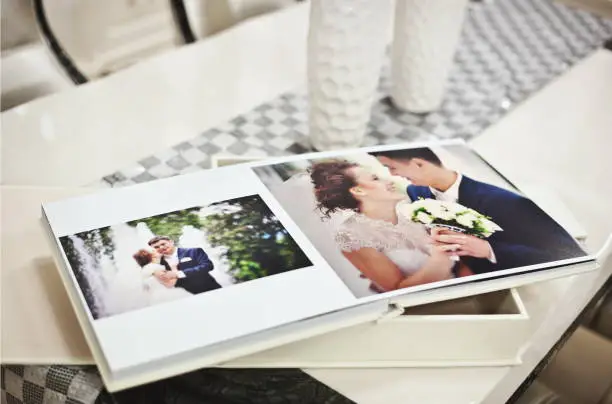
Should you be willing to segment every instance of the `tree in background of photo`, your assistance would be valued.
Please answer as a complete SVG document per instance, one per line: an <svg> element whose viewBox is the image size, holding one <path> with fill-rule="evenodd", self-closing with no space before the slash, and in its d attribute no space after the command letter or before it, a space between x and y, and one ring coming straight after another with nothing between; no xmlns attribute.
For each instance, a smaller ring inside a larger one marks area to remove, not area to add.
<svg viewBox="0 0 612 404"><path fill-rule="evenodd" d="M222 202L211 205L216 211L201 218L202 228L206 231L210 244L215 247L220 246L227 247L223 257L229 262L230 272L237 282L242 282L280 273L312 265L307 257L278 219L259 196L255 195Z"/></svg>
<svg viewBox="0 0 612 404"><path fill-rule="evenodd" d="M206 207L195 207L148 218L136 220L127 224L135 226L139 223L145 223L154 234L168 236L178 244L184 228L189 226L202 231L212 247L221 247L225 250L221 255L228 265L228 271L236 283L247 281L311 265L309 260L278 219L259 196L254 195L211 204Z"/></svg>
<svg viewBox="0 0 612 404"><path fill-rule="evenodd" d="M166 236L173 240L177 244L185 226L192 226L197 229L201 229L200 217L198 213L201 208L199 207L194 207L147 218L128 222L128 225L132 226L136 226L140 223L145 223L147 226L154 234Z"/></svg>
<svg viewBox="0 0 612 404"><path fill-rule="evenodd" d="M145 224L152 234L170 237L179 247L186 228L190 227L198 230L211 247L220 249L219 257L227 267L227 271L235 284L312 265L307 257L278 219L258 195L253 195L215 203L207 206L190 208L127 222L127 226L135 229L141 224ZM115 250L121 242L116 240L113 226L76 234L62 239L64 250L79 279L87 293L93 294L92 279L103 288L108 274L95 275L101 270L100 261L105 257L112 261L117 259ZM148 235L140 240L143 249L147 247ZM74 239L83 245L78 252L75 248ZM87 271L89 278L82 278Z"/></svg>
<svg viewBox="0 0 612 404"><path fill-rule="evenodd" d="M99 276L94 279L90 279L83 267L86 265L93 265L97 268L99 264L99 258L101 251L105 249L99 245L98 241L101 232L108 234L108 228L96 230L77 234L71 237L65 236L59 239L66 258L73 269L73 273L81 289L93 317L98 318L104 310L102 299L98 295L100 288L96 287L100 282L104 282L103 276ZM88 252L91 258L90 262L85 261L76 247L77 243L82 243L82 247Z"/></svg>

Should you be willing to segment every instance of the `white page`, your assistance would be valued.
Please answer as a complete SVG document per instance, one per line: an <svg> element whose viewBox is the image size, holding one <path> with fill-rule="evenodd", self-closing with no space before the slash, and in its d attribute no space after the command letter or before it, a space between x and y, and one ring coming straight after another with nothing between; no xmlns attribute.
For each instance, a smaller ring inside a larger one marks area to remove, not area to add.
<svg viewBox="0 0 612 404"><path fill-rule="evenodd" d="M313 265L195 295L191 297L96 319L87 311L106 363L111 372L119 372L140 364L161 359L202 347L353 305L357 300L278 204L254 174L246 167L229 167L219 170L209 171L148 183L138 186L109 190L93 195L45 204L44 208L51 227L58 238L143 218L196 206L205 206L212 203L257 194L265 202L307 256ZM80 293L80 302L84 307L88 307L85 297ZM77 285L75 274L70 272L71 280Z"/></svg>

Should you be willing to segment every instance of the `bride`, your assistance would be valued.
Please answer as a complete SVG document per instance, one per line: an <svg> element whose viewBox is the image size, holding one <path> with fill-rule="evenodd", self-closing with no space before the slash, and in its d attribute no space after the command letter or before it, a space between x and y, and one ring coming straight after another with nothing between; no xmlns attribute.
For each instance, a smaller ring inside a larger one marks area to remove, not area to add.
<svg viewBox="0 0 612 404"><path fill-rule="evenodd" d="M343 222L336 231L335 239L344 256L366 277L384 292L452 278L452 271L454 263L446 252L458 248L458 245L430 245L430 238L424 225L413 222L408 218L401 214L401 205L410 203L406 196L397 192L391 183L380 179L355 163L339 160L314 163L309 171L319 209L326 218L337 211L350 210L356 213Z"/></svg>
<svg viewBox="0 0 612 404"><path fill-rule="evenodd" d="M177 288L173 286L166 286L158 279L153 275L158 271L166 271L166 269L160 262L161 256L155 251L151 251L144 249L140 249L132 256L141 268L141 274L143 282L143 287L148 296L148 301L150 305L166 301L181 299L192 295L191 293L182 288Z"/></svg>

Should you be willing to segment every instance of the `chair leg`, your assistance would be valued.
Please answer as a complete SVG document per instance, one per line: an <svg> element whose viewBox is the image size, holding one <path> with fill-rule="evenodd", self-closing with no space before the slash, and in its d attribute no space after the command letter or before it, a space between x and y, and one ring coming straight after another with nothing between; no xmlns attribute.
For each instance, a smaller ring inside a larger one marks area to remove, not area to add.
<svg viewBox="0 0 612 404"><path fill-rule="evenodd" d="M39 30L47 47L50 49L54 56L71 80L78 85L87 83L89 80L78 68L57 39L52 29L49 24L46 14L43 2L45 0L33 0L33 5L35 17Z"/></svg>
<svg viewBox="0 0 612 404"><path fill-rule="evenodd" d="M197 41L196 37L189 21L189 19L184 2L183 0L170 0L170 4L174 18L175 22L178 26L180 32L183 38L184 43L189 44Z"/></svg>

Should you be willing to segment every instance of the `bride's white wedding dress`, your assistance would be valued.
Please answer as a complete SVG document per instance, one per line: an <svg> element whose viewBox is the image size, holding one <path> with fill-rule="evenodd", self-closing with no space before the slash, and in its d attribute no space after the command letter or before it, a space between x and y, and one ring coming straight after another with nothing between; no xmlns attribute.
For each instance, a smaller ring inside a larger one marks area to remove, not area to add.
<svg viewBox="0 0 612 404"><path fill-rule="evenodd" d="M193 296L191 293L182 288L172 287L174 288L169 288L163 285L153 274L155 272L159 270L167 270L162 264L150 263L142 267L141 274L143 278L143 283L148 295L149 304L152 305L158 303L181 299L189 296Z"/></svg>
<svg viewBox="0 0 612 404"><path fill-rule="evenodd" d="M424 226L413 222L401 212L401 207L411 202L402 201L395 205L399 223L395 224L382 220L372 219L360 213L353 214L341 224L336 233L335 240L341 250L348 252L354 251L364 248L373 248L387 256L400 270L405 275L409 275L420 269L429 257L428 233Z"/></svg>

